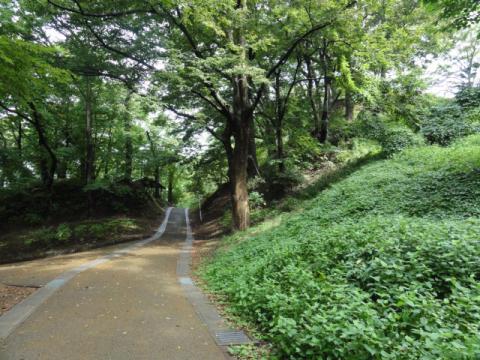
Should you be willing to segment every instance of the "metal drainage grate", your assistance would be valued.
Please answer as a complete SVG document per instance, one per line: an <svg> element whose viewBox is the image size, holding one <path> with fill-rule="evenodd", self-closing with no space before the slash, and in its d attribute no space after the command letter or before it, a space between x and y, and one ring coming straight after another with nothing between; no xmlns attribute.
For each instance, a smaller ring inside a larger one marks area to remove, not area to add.
<svg viewBox="0 0 480 360"><path fill-rule="evenodd" d="M215 333L215 339L218 345L223 346L248 344L252 342L246 335L243 331L227 330L223 331L219 331Z"/></svg>
<svg viewBox="0 0 480 360"><path fill-rule="evenodd" d="M180 284L183 285L193 285L193 282L191 278L189 277L180 277L179 280Z"/></svg>

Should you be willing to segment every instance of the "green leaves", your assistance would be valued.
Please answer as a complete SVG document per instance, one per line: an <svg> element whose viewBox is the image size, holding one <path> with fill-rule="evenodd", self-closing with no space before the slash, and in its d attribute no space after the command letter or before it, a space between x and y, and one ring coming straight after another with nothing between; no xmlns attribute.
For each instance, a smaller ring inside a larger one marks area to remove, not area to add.
<svg viewBox="0 0 480 360"><path fill-rule="evenodd" d="M25 41L16 39L12 39L6 36L0 36L0 67L2 70L0 73L0 93L3 99L12 97L24 104L43 97L47 93L51 93L55 85L67 83L70 79L68 72L52 65L51 58L57 54L57 49L53 47L48 47Z"/></svg>
<svg viewBox="0 0 480 360"><path fill-rule="evenodd" d="M276 219L226 240L227 245L201 272L212 290L227 297L231 312L254 325L273 344L278 358L305 359L472 359L480 353L478 334L480 330L480 244L477 237L480 232L480 187L477 170L480 166L480 136L471 136L448 148L426 147L407 150L391 159L371 164L319 194L316 199L302 204L304 211Z"/></svg>

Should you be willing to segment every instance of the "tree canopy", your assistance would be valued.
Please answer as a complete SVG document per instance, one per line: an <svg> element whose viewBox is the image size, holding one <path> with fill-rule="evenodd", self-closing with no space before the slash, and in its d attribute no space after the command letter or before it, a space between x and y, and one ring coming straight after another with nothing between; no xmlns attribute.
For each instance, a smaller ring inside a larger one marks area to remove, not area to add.
<svg viewBox="0 0 480 360"><path fill-rule="evenodd" d="M87 188L106 181L134 181L151 176L158 197L161 184L182 184L179 193L191 194L211 191L223 181L229 184L235 228L244 229L250 225L249 182L262 181L281 192L295 179L295 169L325 153L328 145L338 146L359 133L357 121L370 116L419 131L419 114L429 101L423 94L426 86L419 78L427 61L445 51L445 44L456 36L456 29L449 25L451 16L461 27L476 21L478 6L474 1L445 1L422 3L411 0L333 0L271 1L267 0L151 1L16 0L0 2L0 81L1 182L5 188L21 187L37 180L50 189L56 180L78 179ZM174 189L169 189L168 202L174 202ZM205 173L204 185L195 178ZM473 88L474 80L466 84Z"/></svg>

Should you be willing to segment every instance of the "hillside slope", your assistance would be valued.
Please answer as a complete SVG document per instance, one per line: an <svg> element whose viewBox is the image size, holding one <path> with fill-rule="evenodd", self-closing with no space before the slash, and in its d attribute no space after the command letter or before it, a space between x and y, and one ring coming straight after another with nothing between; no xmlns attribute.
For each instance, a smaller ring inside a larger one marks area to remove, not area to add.
<svg viewBox="0 0 480 360"><path fill-rule="evenodd" d="M210 289L224 298L231 312L256 327L274 346L274 357L285 359L439 359L470 359L480 355L480 165L480 135L466 138L448 148L430 146L408 150L393 158L370 164L301 205L302 209L270 220L244 233L238 233L226 239L223 246L201 272Z"/></svg>

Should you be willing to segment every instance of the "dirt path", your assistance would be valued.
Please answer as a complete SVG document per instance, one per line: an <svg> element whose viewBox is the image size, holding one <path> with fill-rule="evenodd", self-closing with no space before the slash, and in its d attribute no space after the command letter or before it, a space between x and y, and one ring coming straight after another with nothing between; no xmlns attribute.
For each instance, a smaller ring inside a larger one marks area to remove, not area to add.
<svg viewBox="0 0 480 360"><path fill-rule="evenodd" d="M226 358L196 314L178 282L176 271L180 248L185 238L185 216L183 210L173 209L166 230L161 239L121 257L117 258L85 271L76 276L44 303L6 339L0 351L0 360L17 359L46 359L50 360L63 359L196 359L214 360ZM40 261L40 272L50 276L35 276L35 265L29 264L33 280L21 272L24 282L44 281L53 276L57 269L44 270ZM15 280L12 270L0 269L0 276L8 276Z"/></svg>

